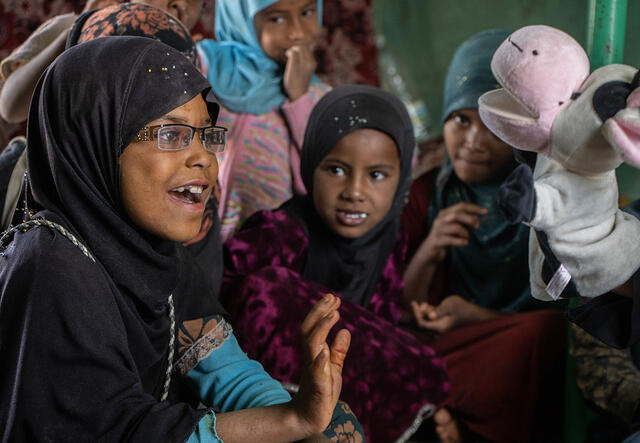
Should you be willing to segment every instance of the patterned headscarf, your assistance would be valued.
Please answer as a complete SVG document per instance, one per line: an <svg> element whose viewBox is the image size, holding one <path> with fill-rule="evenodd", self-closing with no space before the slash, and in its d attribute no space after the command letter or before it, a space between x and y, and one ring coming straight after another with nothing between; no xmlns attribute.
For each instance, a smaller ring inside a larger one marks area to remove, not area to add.
<svg viewBox="0 0 640 443"><path fill-rule="evenodd" d="M455 52L449 67L445 81L442 123L446 120L453 111L466 108L478 108L478 98L485 92L500 87L490 68L491 59L497 48L509 35L510 31L495 29L483 31L472 36L460 45Z"/></svg>
<svg viewBox="0 0 640 443"><path fill-rule="evenodd" d="M206 66L207 77L222 105L232 111L240 113L263 114L282 104L286 97L283 92L282 82L283 70L279 64L267 56L262 49L255 30L254 21L255 14L276 2L278 0L217 0L215 11L215 41L209 39L198 42L197 46ZM317 0L317 13L321 24L322 10L322 0ZM314 75L311 83L319 81Z"/></svg>
<svg viewBox="0 0 640 443"><path fill-rule="evenodd" d="M198 68L199 61L194 43L189 32L179 20L159 8L141 3L124 3L117 5L83 13L75 22L67 41L67 48L79 43L109 36L136 36L152 38L162 42L176 49L181 53Z"/></svg>

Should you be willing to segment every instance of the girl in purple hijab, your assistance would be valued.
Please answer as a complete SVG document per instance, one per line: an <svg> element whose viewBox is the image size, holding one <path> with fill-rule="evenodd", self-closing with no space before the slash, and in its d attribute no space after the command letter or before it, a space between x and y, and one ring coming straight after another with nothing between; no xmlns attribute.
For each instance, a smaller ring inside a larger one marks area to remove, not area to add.
<svg viewBox="0 0 640 443"><path fill-rule="evenodd" d="M335 88L320 100L312 112L306 131L301 161L301 175L309 194L291 199L276 211L263 211L252 216L235 236L227 242L222 300L232 319L245 352L262 363L272 376L284 383L294 383L303 368L303 357L297 348L298 332L305 311L327 292L334 292L342 298L340 327L349 329L353 335L350 355L344 366L342 397L360 418L369 442L404 441L416 430L420 423L443 404L448 388L443 362L433 350L397 327L403 310L403 275L406 237L401 230L399 217L410 185L410 165L414 142L410 120L402 103L389 93L370 86L349 85Z"/></svg>

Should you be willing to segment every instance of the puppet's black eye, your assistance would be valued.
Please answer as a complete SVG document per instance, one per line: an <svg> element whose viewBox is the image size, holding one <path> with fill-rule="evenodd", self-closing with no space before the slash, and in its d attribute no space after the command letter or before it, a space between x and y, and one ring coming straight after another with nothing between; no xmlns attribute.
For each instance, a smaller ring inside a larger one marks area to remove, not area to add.
<svg viewBox="0 0 640 443"><path fill-rule="evenodd" d="M537 50L533 50L532 52L534 56L538 55L538 51Z"/></svg>
<svg viewBox="0 0 640 443"><path fill-rule="evenodd" d="M597 114L603 122L612 117L619 111L626 107L626 100L628 96L632 91L631 84L621 81L610 81L603 84L594 92L592 100L593 106Z"/></svg>
<svg viewBox="0 0 640 443"><path fill-rule="evenodd" d="M634 76L634 77L631 84L633 89L640 87L640 69Z"/></svg>

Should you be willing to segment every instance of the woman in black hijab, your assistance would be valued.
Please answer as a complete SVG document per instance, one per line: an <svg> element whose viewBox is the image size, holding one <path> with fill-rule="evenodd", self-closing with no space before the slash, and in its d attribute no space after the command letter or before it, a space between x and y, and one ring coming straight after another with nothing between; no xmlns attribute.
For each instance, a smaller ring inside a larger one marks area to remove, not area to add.
<svg viewBox="0 0 640 443"><path fill-rule="evenodd" d="M77 18L70 30L67 42L67 48L81 43L99 38L115 36L137 36L151 38L162 42L176 49L198 68L199 62L194 41L186 28L177 18L157 7L142 3L121 3L114 6L86 11ZM17 138L10 148L0 153L0 207L7 211L0 223L0 232L24 220L22 200L32 201L27 192L26 179L22 179L26 170L26 144L20 144ZM221 251L220 232L220 221L217 215L217 205L215 195L208 199L199 235L187 242L192 258L203 269L213 270L208 273L212 280L212 284L217 298L222 276L222 268L218 265ZM16 183L8 184L15 180L20 182L21 186ZM5 197L10 204L5 206Z"/></svg>
<svg viewBox="0 0 640 443"><path fill-rule="evenodd" d="M33 199L44 210L0 239L0 300L0 425L2 441L221 441L250 441L258 436L265 441L300 439L323 430L330 421L341 387L341 366L349 344L349 333L341 330L330 349L325 336L338 319L339 300L330 295L317 304L301 326L308 363L299 394L292 401L286 392L240 350L213 292L212 281L194 261L186 258L182 243L198 234L207 198L218 174L215 154L224 147L224 129L214 127L218 108L207 82L179 51L149 38L111 37L81 44L66 51L44 73L35 90L28 123L28 168Z"/></svg>

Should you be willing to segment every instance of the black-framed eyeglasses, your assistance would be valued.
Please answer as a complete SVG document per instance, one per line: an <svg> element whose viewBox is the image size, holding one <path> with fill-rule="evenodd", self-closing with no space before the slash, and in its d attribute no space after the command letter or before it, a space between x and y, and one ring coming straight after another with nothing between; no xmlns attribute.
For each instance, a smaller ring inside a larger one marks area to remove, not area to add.
<svg viewBox="0 0 640 443"><path fill-rule="evenodd" d="M173 151L183 150L189 147L193 139L195 132L199 132L200 139L205 150L210 153L220 153L224 151L226 140L226 136L227 128L217 126L195 127L189 125L176 123L146 126L141 129L136 137L135 141L148 141L157 140L157 146L160 150Z"/></svg>

